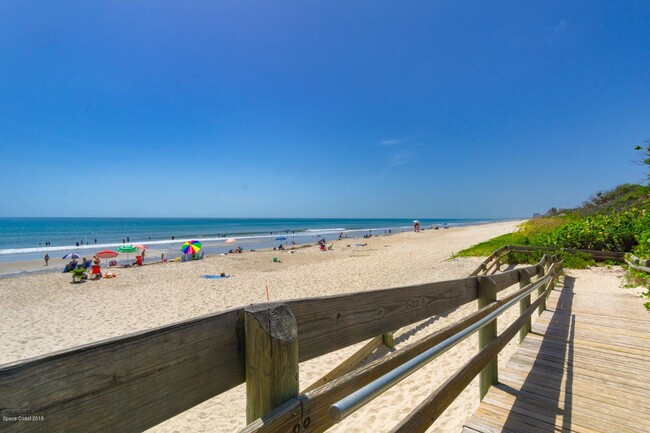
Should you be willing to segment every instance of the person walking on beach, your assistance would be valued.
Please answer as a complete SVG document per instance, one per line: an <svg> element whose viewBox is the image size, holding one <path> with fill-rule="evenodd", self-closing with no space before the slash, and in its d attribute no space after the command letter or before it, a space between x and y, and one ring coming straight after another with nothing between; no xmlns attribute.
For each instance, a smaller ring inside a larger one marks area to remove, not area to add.
<svg viewBox="0 0 650 433"><path fill-rule="evenodd" d="M142 262L144 263L145 257L145 250L143 249L141 253Z"/></svg>
<svg viewBox="0 0 650 433"><path fill-rule="evenodd" d="M45 265L46 266L48 266L49 260L50 259L49 254L46 253L44 257Z"/></svg>

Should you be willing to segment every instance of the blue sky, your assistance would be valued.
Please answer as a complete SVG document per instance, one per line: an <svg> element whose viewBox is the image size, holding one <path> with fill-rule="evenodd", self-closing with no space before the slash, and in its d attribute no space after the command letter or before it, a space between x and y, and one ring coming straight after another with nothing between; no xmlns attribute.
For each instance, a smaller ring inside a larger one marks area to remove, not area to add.
<svg viewBox="0 0 650 433"><path fill-rule="evenodd" d="M644 179L644 168L634 164L634 147L650 136L650 1L409 1L271 1L0 1L0 185L0 216L372 217L523 217L555 207L574 207L599 190Z"/></svg>

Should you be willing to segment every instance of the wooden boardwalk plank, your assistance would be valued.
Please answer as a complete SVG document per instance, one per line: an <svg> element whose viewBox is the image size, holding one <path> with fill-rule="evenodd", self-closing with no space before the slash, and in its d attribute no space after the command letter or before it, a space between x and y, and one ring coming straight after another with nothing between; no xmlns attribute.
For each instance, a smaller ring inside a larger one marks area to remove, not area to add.
<svg viewBox="0 0 650 433"><path fill-rule="evenodd" d="M647 403L650 396L650 314L644 311L641 302L630 293L618 288L618 280L610 279L596 290L581 286L580 280L567 277L563 288L552 292L547 303L548 309L534 321L533 329L507 363L499 372L499 384L492 387L473 416L465 422L463 433L553 433L557 432L598 433L618 432L623 433L650 432L650 407Z"/></svg>

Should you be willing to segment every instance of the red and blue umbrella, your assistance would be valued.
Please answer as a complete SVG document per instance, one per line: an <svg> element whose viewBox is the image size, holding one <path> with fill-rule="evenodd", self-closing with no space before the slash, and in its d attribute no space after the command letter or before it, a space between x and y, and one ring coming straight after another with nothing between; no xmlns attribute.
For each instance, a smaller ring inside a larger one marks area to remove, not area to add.
<svg viewBox="0 0 650 433"><path fill-rule="evenodd" d="M192 240L185 242L181 247L181 251L185 254L189 254L193 255L197 253L201 248L202 246L200 242L196 240Z"/></svg>

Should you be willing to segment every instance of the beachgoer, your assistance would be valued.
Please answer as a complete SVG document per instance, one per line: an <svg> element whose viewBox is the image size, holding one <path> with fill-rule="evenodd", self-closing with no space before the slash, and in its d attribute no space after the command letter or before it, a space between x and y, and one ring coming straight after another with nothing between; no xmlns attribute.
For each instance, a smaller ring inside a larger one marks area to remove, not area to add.
<svg viewBox="0 0 650 433"><path fill-rule="evenodd" d="M141 254L142 260L143 263L145 259L145 250L142 250Z"/></svg>
<svg viewBox="0 0 650 433"><path fill-rule="evenodd" d="M45 265L46 266L48 266L49 260L50 259L49 254L46 253L44 257Z"/></svg>
<svg viewBox="0 0 650 433"><path fill-rule="evenodd" d="M175 236L172 236L171 239L174 240L175 240Z"/></svg>
<svg viewBox="0 0 650 433"><path fill-rule="evenodd" d="M122 239L122 243L125 244L126 243L125 239Z"/></svg>
<svg viewBox="0 0 650 433"><path fill-rule="evenodd" d="M79 242L76 242L76 247L79 247Z"/></svg>
<svg viewBox="0 0 650 433"><path fill-rule="evenodd" d="M166 261L165 256L163 252L161 255L161 260L164 264Z"/></svg>
<svg viewBox="0 0 650 433"><path fill-rule="evenodd" d="M127 238L127 242L130 242L130 238L128 236Z"/></svg>

